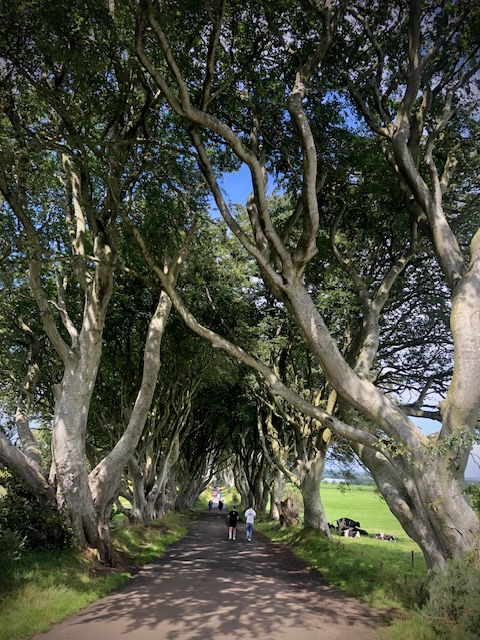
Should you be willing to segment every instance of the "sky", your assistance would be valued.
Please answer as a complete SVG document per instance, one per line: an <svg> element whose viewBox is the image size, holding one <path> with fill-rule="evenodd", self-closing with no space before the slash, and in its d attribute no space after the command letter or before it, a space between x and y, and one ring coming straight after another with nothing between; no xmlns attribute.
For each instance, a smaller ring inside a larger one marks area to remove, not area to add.
<svg viewBox="0 0 480 640"><path fill-rule="evenodd" d="M465 473L465 478L471 480L480 480L480 443L473 446L469 461Z"/></svg>
<svg viewBox="0 0 480 640"><path fill-rule="evenodd" d="M250 177L250 172L246 164L242 164L240 170L234 173L225 173L223 178L222 189L228 200L235 203L245 205L248 196L252 190L252 185Z"/></svg>

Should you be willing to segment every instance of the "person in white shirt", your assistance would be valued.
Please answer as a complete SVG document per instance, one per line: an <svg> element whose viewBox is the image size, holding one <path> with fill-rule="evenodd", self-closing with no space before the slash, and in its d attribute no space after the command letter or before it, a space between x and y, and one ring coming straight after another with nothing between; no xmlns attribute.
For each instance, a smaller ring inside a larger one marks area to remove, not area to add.
<svg viewBox="0 0 480 640"><path fill-rule="evenodd" d="M247 541L251 541L253 532L254 520L256 516L255 510L251 506L245 511L246 525L246 537Z"/></svg>

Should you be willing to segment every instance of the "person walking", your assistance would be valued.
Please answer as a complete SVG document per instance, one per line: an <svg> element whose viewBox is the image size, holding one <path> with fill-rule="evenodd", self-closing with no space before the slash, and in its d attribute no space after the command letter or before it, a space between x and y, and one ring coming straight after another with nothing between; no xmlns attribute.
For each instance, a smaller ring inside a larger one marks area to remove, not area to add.
<svg viewBox="0 0 480 640"><path fill-rule="evenodd" d="M245 511L246 525L246 538L248 542L252 540L254 521L256 514L255 510L251 506Z"/></svg>
<svg viewBox="0 0 480 640"><path fill-rule="evenodd" d="M232 509L228 514L228 540L236 540L236 533L237 521L239 517L239 514L236 509L236 505L233 505Z"/></svg>
<svg viewBox="0 0 480 640"><path fill-rule="evenodd" d="M224 504L222 500L220 499L219 498L218 504L218 508L219 512L221 512L223 508Z"/></svg>

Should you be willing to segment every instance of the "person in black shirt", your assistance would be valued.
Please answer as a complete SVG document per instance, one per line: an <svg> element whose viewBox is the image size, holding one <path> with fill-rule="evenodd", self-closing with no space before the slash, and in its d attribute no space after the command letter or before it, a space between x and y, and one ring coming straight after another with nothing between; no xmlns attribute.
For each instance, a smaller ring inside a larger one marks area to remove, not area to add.
<svg viewBox="0 0 480 640"><path fill-rule="evenodd" d="M236 505L233 505L232 509L228 514L228 539L231 540L231 539L236 540L236 530L237 522L239 515L236 509Z"/></svg>

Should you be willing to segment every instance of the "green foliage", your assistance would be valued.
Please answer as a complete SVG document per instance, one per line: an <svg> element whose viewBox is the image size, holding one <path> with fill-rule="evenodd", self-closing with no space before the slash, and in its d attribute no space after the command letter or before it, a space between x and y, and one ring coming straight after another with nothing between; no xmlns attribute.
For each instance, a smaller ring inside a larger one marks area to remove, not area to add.
<svg viewBox="0 0 480 640"><path fill-rule="evenodd" d="M392 593L396 600L402 604L402 606L409 610L415 610L424 606L428 599L429 593L427 576L413 579L408 579L408 576L398 577L392 584Z"/></svg>
<svg viewBox="0 0 480 640"><path fill-rule="evenodd" d="M431 582L429 602L424 609L423 614L434 631L437 639L454 640L474 640L480 638L480 609L478 605L480 598L480 569L470 557L450 560L447 564L444 572L437 574Z"/></svg>
<svg viewBox="0 0 480 640"><path fill-rule="evenodd" d="M472 504L473 508L480 517L480 483L476 482L477 483L470 483L467 488L466 492L469 497Z"/></svg>
<svg viewBox="0 0 480 640"><path fill-rule="evenodd" d="M289 482L285 487L283 494L283 500L291 499L299 511L299 513L302 508L302 516L303 514L303 508L301 494L299 489Z"/></svg>
<svg viewBox="0 0 480 640"><path fill-rule="evenodd" d="M420 614L413 614L412 617L406 620L400 620L394 621L392 625L381 632L378 640L436 640L436 637L433 631Z"/></svg>
<svg viewBox="0 0 480 640"><path fill-rule="evenodd" d="M2 185L21 185L14 200L27 203L45 255L42 285L49 300L54 289L54 270L70 282L66 296L71 320L81 326L84 286L71 286L78 247L68 248L73 226L62 225L70 198L59 156L60 148L69 156L82 182L80 203L87 212L85 255L91 255L94 235L115 217L118 207L126 208L161 264L163 255L173 255L183 241L193 213L199 214L197 233L178 289L198 318L278 368L283 381L296 391L326 389L323 373L280 304L258 284L259 273L231 234L206 225L204 186L198 178L183 120L170 113L132 51L136 9L116 5L114 17L105 4L31 0L7 0L2 13L0 47L5 93L0 140ZM357 23L350 17L339 25L339 33L323 69L313 73L304 108L315 139L319 164L328 169L323 187L318 192L321 227L318 237L318 254L305 268L305 283L348 365L353 363L363 333L362 301L352 273L356 273L371 301L410 241L412 212L407 211L401 187L385 169L385 150L349 120L355 120L353 104L342 95L347 74L366 94L364 106L393 112L407 77L406 18L403 3L382 4L373 11L361 0L385 57L383 71ZM293 218L285 249L292 251L310 223L295 213L298 194L308 186L302 171L304 145L286 112L286 99L299 65L315 50L321 36L316 3L304 3L300 12L293 2L262 3L231 1L226 8L218 47L207 38L217 7L180 0L169 5L157 3L158 14L195 109L203 109L238 133L238 149L243 144L254 154L252 126L259 115L258 134L268 173L281 183L286 197L274 195L268 201L271 220L278 233ZM380 389L421 398L428 387L432 397L442 395L451 376L451 338L447 334L448 292L429 256L429 234L420 229L426 247L398 278L382 321L380 350L373 371ZM119 262L143 278L137 281L118 274L104 334L102 362L89 415L87 451L91 467L115 444L133 404L142 368L144 334L157 297L143 283L151 280L129 235L119 228ZM198 345L173 318L164 343L162 377L142 445L152 443L161 405L165 408L162 419L182 404L164 399L181 385L189 391L203 375L200 400L190 412L194 427L182 447L184 460L203 462L207 447L225 447L214 459L223 458L229 429L253 451L257 447L253 398L225 364ZM3 262L9 306L35 318L25 280L27 247L10 203L0 230L13 244L9 262ZM444 37L440 59L432 56L425 80L452 65L446 76L475 60L471 27L460 25L458 37ZM477 221L475 206L468 210L477 167L469 166L473 152L464 151L460 160L456 189L447 204L466 232ZM10 373L9 404L13 410L28 344L15 347L16 334L3 322L0 361ZM241 162L230 153L217 126L214 136L203 130L207 152L219 174ZM24 510L42 514L29 534L41 527L50 544L52 528L49 505L27 507L18 496L7 517L18 532ZM454 2L440 10L430 2L425 21L425 51L457 10ZM465 91L465 106L458 105L437 153L447 154L458 132L467 133L471 99ZM173 82L151 32L144 45L160 75ZM468 445L464 435L453 434L440 452ZM282 32L298 51L292 58L278 39ZM343 504L336 517L347 514L364 523L357 503L348 514ZM59 381L62 371L55 356L51 375L41 379ZM334 242L344 265L335 266L330 245ZM401 442L388 442L394 453L404 452ZM187 478L193 467L184 464L182 476ZM271 244L272 268L279 267ZM440 111L437 105L431 112L432 123ZM464 149L473 149L464 135ZM376 75L388 89L376 85ZM447 55L450 44L457 57Z"/></svg>
<svg viewBox="0 0 480 640"><path fill-rule="evenodd" d="M20 559L25 546L25 539L16 531L0 527L0 559L4 571L11 568L14 562Z"/></svg>
<svg viewBox="0 0 480 640"><path fill-rule="evenodd" d="M64 517L58 510L54 502L44 495L33 491L23 480L13 473L2 476L2 483L8 492L0 499L0 530L4 531L8 529L15 532L23 542L25 549L60 549L72 546L74 542L73 532L69 528Z"/></svg>
<svg viewBox="0 0 480 640"><path fill-rule="evenodd" d="M179 519L178 514L170 513L160 520L153 521L147 525L140 524L129 527L124 527L115 532L114 539L115 554L117 559L126 554L135 559L134 564L138 566L143 564L157 557L163 553L169 545L173 544L177 540L185 535L187 531L186 526L187 521L185 517Z"/></svg>

